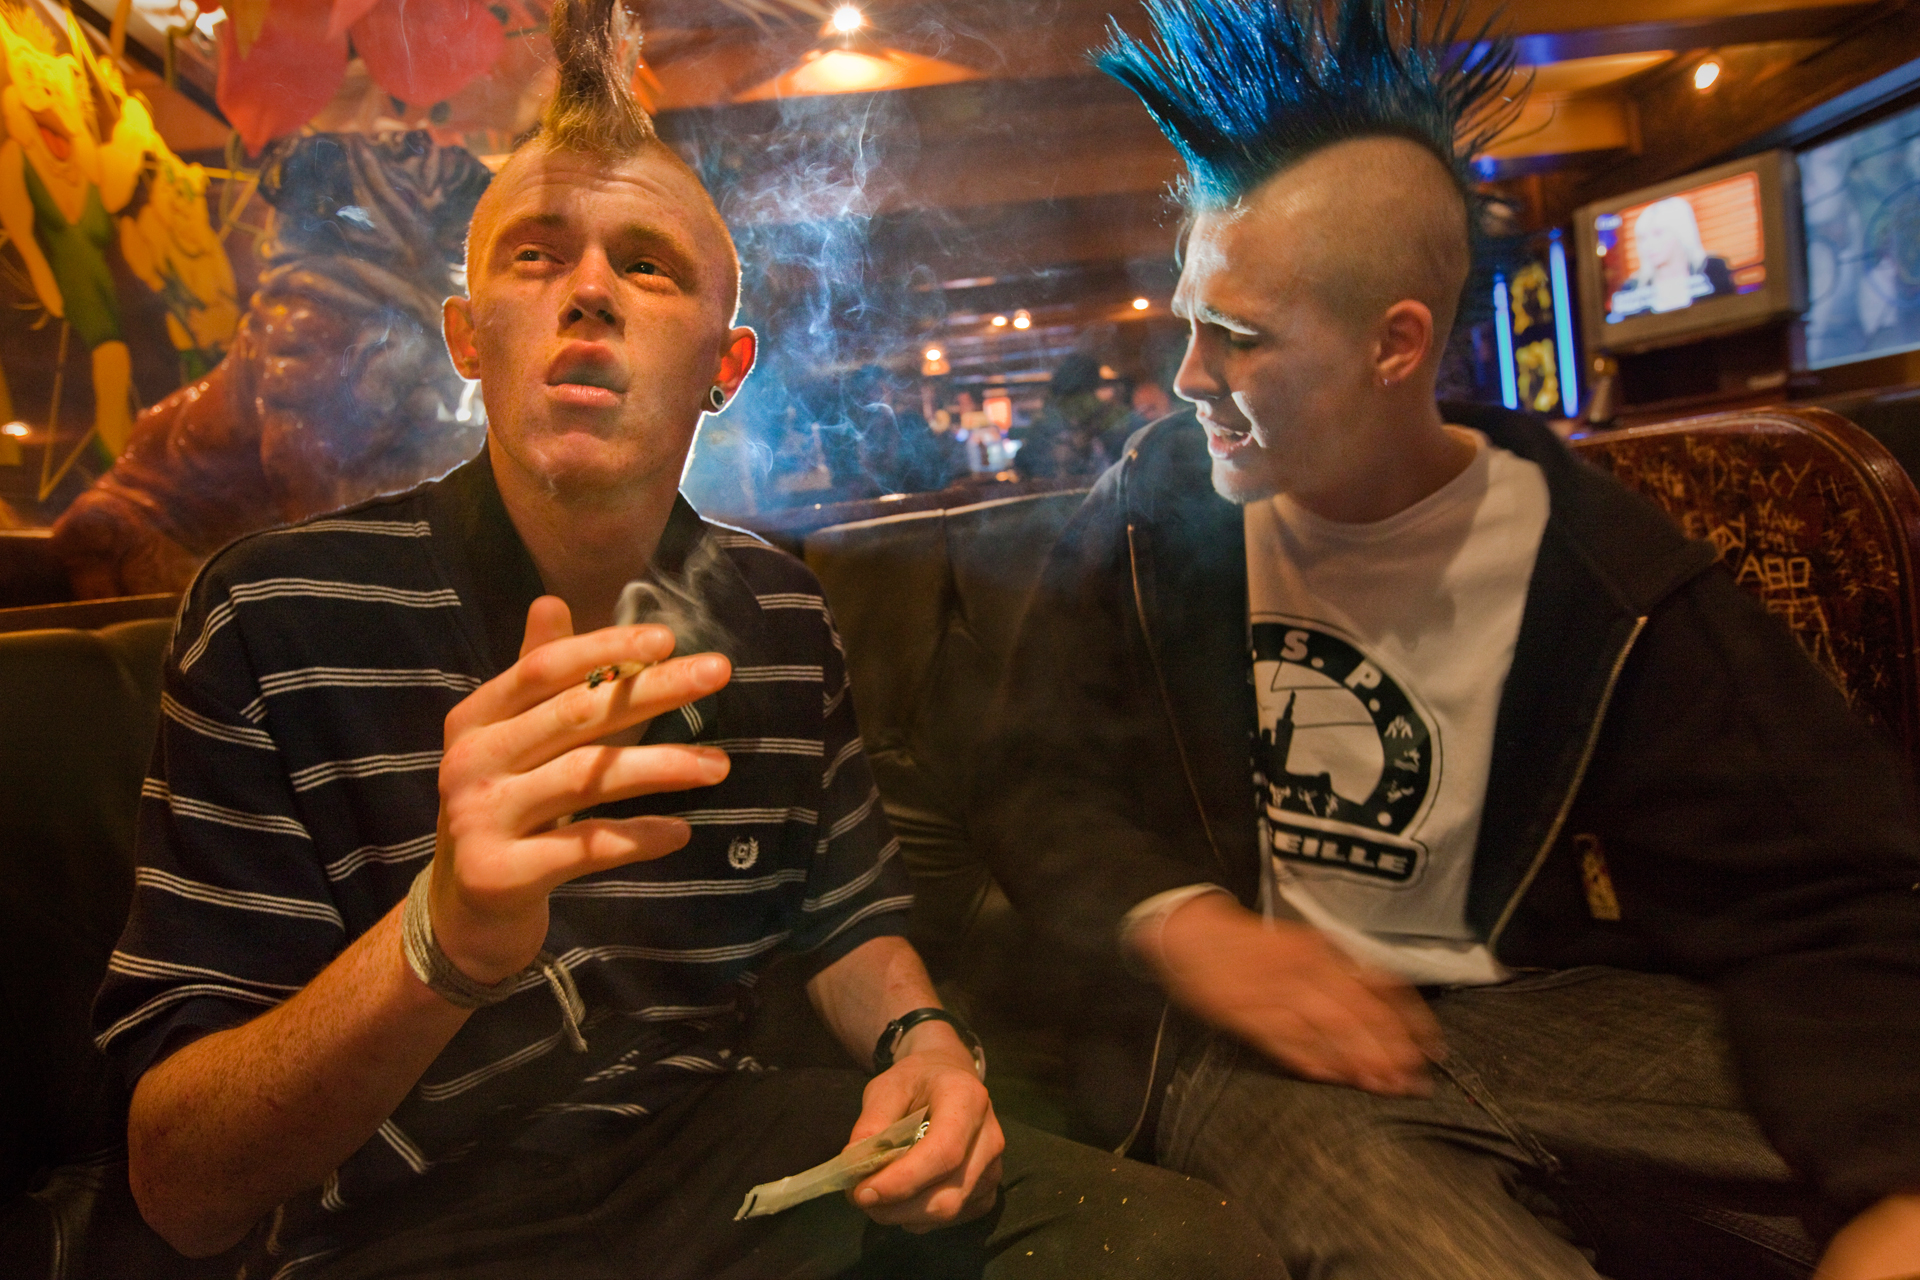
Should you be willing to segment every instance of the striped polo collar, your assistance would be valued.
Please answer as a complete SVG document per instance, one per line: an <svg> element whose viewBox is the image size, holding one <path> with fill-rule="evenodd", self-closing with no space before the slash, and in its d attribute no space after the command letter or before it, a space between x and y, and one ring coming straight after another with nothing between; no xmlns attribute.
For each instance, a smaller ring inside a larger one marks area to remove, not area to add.
<svg viewBox="0 0 1920 1280"><path fill-rule="evenodd" d="M433 552L448 583L464 603L462 624L488 678L505 670L518 660L528 609L546 588L506 509L491 466L489 450L485 448L428 490L428 517L434 531ZM658 572L679 573L706 530L704 521L683 496L677 494L653 561ZM751 598L729 568L727 586Z"/></svg>

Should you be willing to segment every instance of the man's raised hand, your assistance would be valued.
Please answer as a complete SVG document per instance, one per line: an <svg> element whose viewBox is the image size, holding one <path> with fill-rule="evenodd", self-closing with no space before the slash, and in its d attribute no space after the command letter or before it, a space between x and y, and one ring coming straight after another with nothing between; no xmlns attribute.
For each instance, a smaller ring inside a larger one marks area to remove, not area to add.
<svg viewBox="0 0 1920 1280"><path fill-rule="evenodd" d="M1222 894L1207 894L1181 905L1139 948L1174 1000L1216 1028L1229 1032L1304 1079L1347 1085L1382 1094L1419 1094L1427 1091L1426 1060L1444 1052L1437 1024L1418 994L1394 978L1361 969L1308 925L1263 920Z"/></svg>
<svg viewBox="0 0 1920 1280"><path fill-rule="evenodd" d="M602 740L721 689L732 675L729 661L719 653L672 658L673 634L661 626L609 627L576 637L566 603L545 595L530 608L519 662L471 694L447 715L440 778L440 814L430 901L436 940L462 972L483 985L497 982L531 964L546 938L550 889L579 876L671 853L686 844L691 830L678 818L653 816L562 822L568 815L609 801L716 784L727 775L731 762L720 749L684 745L616 746ZM637 676L588 688L585 677L596 668L619 662L654 663Z"/></svg>

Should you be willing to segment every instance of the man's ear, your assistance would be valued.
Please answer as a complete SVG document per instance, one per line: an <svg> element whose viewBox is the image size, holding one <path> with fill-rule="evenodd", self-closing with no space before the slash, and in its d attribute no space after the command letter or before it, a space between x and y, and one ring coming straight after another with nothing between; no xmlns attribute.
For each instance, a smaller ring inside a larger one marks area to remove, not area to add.
<svg viewBox="0 0 1920 1280"><path fill-rule="evenodd" d="M448 297L443 304L443 333L454 367L461 376L470 379L478 379L481 375L479 356L474 340L474 327L469 299L462 297Z"/></svg>
<svg viewBox="0 0 1920 1280"><path fill-rule="evenodd" d="M1381 318L1374 360L1376 376L1383 385L1391 385L1406 380L1426 360L1434 346L1434 319L1431 311L1424 303L1411 299L1405 299L1390 306Z"/></svg>
<svg viewBox="0 0 1920 1280"><path fill-rule="evenodd" d="M728 400L732 399L754 365L757 353L757 336L750 327L741 326L730 330L721 358L715 381Z"/></svg>

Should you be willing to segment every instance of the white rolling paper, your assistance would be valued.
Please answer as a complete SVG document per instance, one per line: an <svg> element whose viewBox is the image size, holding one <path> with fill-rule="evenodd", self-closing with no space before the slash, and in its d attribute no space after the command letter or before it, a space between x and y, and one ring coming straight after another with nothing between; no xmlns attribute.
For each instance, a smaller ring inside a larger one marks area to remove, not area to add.
<svg viewBox="0 0 1920 1280"><path fill-rule="evenodd" d="M846 1190L905 1154L927 1132L927 1109L921 1108L880 1133L856 1143L833 1158L803 1172L751 1188L734 1220L774 1214L823 1195Z"/></svg>

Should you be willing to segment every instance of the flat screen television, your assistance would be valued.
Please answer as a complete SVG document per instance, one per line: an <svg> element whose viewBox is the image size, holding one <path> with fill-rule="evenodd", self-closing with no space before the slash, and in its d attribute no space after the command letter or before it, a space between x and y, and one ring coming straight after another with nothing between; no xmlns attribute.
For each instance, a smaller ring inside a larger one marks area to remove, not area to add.
<svg viewBox="0 0 1920 1280"><path fill-rule="evenodd" d="M1920 107L1915 107L1800 152L1799 164L1808 279L1808 302L1805 327L1806 366L1818 369L1920 349Z"/></svg>
<svg viewBox="0 0 1920 1280"><path fill-rule="evenodd" d="M1792 154L1774 150L1584 207L1574 216L1583 316L1587 345L1595 351L1632 352L1747 328L1797 314L1805 302L1797 210L1799 186Z"/></svg>

